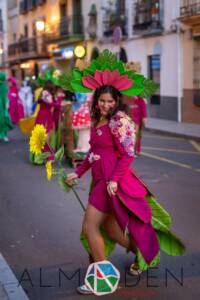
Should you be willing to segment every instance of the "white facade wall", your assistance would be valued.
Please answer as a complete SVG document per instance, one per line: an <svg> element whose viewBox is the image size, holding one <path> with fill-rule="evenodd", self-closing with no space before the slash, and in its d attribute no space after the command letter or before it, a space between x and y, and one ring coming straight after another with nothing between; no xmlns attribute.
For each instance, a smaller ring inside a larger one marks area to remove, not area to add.
<svg viewBox="0 0 200 300"><path fill-rule="evenodd" d="M142 68L142 74L148 77L148 56L159 53L155 53L155 46L159 43L161 47L161 80L161 95L170 96L178 96L178 39L176 34L169 35L158 37L154 37L143 39L137 39L127 42L125 46L128 54L129 61L140 61Z"/></svg>
<svg viewBox="0 0 200 300"><path fill-rule="evenodd" d="M3 0L0 0L0 8L2 12L3 30L4 31L0 32L0 48L1 48L3 52L0 56L0 66L3 67L5 66L5 63L7 59L7 50L8 46L7 33L8 35L7 28L7 1Z"/></svg>

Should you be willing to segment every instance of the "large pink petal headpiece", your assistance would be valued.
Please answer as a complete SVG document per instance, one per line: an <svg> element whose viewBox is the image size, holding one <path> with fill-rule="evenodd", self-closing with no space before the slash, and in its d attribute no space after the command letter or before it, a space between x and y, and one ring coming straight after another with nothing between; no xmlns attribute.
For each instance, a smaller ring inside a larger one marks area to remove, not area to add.
<svg viewBox="0 0 200 300"><path fill-rule="evenodd" d="M82 82L84 86L90 89L94 90L100 87L101 86L107 85L115 87L116 89L120 91L129 89L133 84L134 81L131 79L129 79L127 75L120 75L120 72L117 70L111 71L108 69L107 69L103 71L96 70L94 76L89 75L82 78Z"/></svg>

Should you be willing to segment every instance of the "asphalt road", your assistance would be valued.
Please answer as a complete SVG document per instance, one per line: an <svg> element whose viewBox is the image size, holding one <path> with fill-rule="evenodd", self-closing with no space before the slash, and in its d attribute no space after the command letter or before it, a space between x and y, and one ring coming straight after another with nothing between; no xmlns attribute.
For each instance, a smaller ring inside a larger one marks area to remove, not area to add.
<svg viewBox="0 0 200 300"><path fill-rule="evenodd" d="M79 241L79 236L83 215L83 211L72 192L66 194L59 188L56 182L49 183L46 179L44 167L34 166L28 162L28 147L26 138L16 129L10 133L11 142L7 143L0 142L0 251L14 272L30 299L37 300L52 300L79 299L83 297L76 294L75 288L83 278L88 263L87 256ZM114 294L100 298L104 299L146 299L165 300L174 299L179 300L200 299L200 240L199 235L200 217L200 156L199 145L189 140L144 132L142 155L133 162L133 167L148 185L157 197L158 201L169 211L173 219L173 229L184 242L187 248L185 255L181 257L169 257L163 253L161 264L158 269L152 269L148 274L144 272L139 280L127 275L125 270L133 260L133 256L125 253L124 249L117 247L110 259L121 272L121 288ZM86 204L90 178L89 172L80 181L77 191L85 204ZM85 299L95 299L95 296L84 296Z"/></svg>

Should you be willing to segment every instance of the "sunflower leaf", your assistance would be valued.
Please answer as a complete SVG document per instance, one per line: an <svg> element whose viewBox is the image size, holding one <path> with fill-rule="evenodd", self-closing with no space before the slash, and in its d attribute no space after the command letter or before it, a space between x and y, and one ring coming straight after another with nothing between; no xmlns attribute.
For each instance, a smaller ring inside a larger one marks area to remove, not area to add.
<svg viewBox="0 0 200 300"><path fill-rule="evenodd" d="M55 153L55 157L56 161L61 161L63 157L64 153L64 146L60 147L62 148L58 148L60 149Z"/></svg>
<svg viewBox="0 0 200 300"><path fill-rule="evenodd" d="M64 192L70 192L71 189L70 186L67 185L64 178L62 176L58 176L58 183L61 188Z"/></svg>

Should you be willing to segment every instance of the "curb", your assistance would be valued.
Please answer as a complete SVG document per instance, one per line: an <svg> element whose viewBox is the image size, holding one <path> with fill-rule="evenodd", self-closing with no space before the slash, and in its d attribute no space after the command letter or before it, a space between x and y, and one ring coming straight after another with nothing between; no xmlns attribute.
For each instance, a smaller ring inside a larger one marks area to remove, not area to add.
<svg viewBox="0 0 200 300"><path fill-rule="evenodd" d="M168 131L169 130L164 130L152 128L145 127L144 131L155 133L158 133L164 135L166 135L170 136L168 135L175 137L181 137L187 139L192 139L198 142L200 142L200 137L192 134L181 133Z"/></svg>
<svg viewBox="0 0 200 300"><path fill-rule="evenodd" d="M0 300L29 300L29 299L23 289L19 284L18 286L18 281L11 269L4 258L0 252Z"/></svg>

